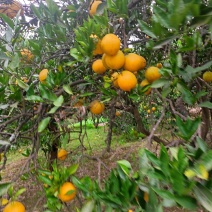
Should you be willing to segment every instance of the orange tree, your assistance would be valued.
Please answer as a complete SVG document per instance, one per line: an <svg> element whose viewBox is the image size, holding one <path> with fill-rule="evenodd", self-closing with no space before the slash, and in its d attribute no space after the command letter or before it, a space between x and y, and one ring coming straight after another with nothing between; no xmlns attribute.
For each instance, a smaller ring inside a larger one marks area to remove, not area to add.
<svg viewBox="0 0 212 212"><path fill-rule="evenodd" d="M86 121L93 111L91 102L98 100L100 109L98 113L93 112L98 118L103 114L108 120L108 134L106 140L107 146L106 151L110 151L112 132L117 120L123 123L132 123L134 130L147 138L149 146L153 140L167 146L190 143L195 146L202 141L207 140L211 131L211 42L211 1L168 1L160 0L153 3L149 1L112 0L102 1L63 1L55 2L51 0L25 5L24 15L22 10L16 11L16 17L11 18L8 14L1 11L0 78L0 96L1 106L0 111L1 119L0 128L1 144L0 151L5 153L2 168L6 167L7 153L12 145L22 145L23 142L32 144L26 156L35 161L40 149L44 150L50 164L57 156L58 148L71 141L71 134L74 130L71 126L76 122ZM125 181L122 171L127 175L126 180L129 186L123 191L116 191L120 193L131 194L122 210L127 210L136 192L135 185L139 185L143 192L149 193L149 201L145 201L149 208L153 207L153 203L166 206L177 204L186 207L194 208L193 199L189 196L192 189L187 193L183 190L175 190L175 177L173 173L165 175L156 171L170 167L175 167L177 173L181 173L181 182L183 186L187 186L191 183L186 177L185 172L188 167L187 159L183 167L176 162L182 160L182 155L189 156L189 151L178 149L177 161L170 161L165 149L161 146L161 156L159 160L150 153L146 153L153 165L155 173L151 175L149 188L142 187L142 174L138 179L130 176L128 172L129 164L125 162L118 169L118 174L114 171L108 181L112 185L119 183L123 186ZM123 196L118 197L120 201L116 204L112 202L111 194L106 194L95 184L94 195L86 196L95 200L89 203L101 207L101 201L105 200L109 208L119 208L123 203ZM159 126L164 130L168 130L174 135L174 139L154 135ZM203 169L193 172L193 177L202 176L210 171L212 167L200 162ZM164 186L162 192L152 188L154 179L158 173L158 184ZM197 118L190 118L192 109L200 112ZM198 156L191 159L191 163L205 156L203 150ZM169 200L162 204L160 200L155 201L157 195ZM78 136L83 147L82 127ZM116 110L122 111L122 116L116 119ZM48 207L52 209L54 205L49 197ZM51 181L41 177L40 181L47 182L51 186ZM170 198L176 191L179 199ZM173 188L172 193L166 193L166 188ZM83 187L75 178L75 182L83 191ZM67 172L63 178L64 184L68 177ZM128 132L128 125L120 125ZM188 204L181 203L187 196ZM208 207L202 200L198 199L204 207ZM109 192L112 188L106 185L106 191ZM50 165L50 172L54 171L54 167ZM99 198L94 199L96 190ZM204 182L197 188L202 192L201 187ZM156 113L152 108L157 106ZM166 167L162 167L164 159ZM207 70L207 75L201 76ZM143 106L149 106L146 111ZM210 178L202 177L204 181ZM47 193L51 196L54 192ZM147 81L144 85L143 80ZM197 181L192 182L196 185Z"/></svg>

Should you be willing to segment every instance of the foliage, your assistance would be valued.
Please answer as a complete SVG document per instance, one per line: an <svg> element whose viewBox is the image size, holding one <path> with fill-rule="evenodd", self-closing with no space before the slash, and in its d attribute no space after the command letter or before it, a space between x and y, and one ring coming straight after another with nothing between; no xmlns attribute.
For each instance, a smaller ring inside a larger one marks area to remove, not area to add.
<svg viewBox="0 0 212 212"><path fill-rule="evenodd" d="M29 145L24 155L35 162L40 149L44 151L49 163L54 160L58 148L74 142L70 137L77 132L80 144L83 149L83 130L89 123L91 115L96 128L102 116L108 123L108 134L106 140L107 147L106 151L110 151L112 136L112 132L120 133L129 140L147 137L149 144L153 140L162 144L159 157L149 151L145 150L140 154L145 163L138 173L134 173L127 161L119 161L117 169L113 170L105 183L104 191L99 184L86 177L81 180L74 178L75 182L83 192L85 198L93 200L88 201L82 210L89 207L91 211L95 206L98 211L104 205L110 211L121 207L125 211L133 205L139 205L138 210L154 211L154 209L162 210L163 206L179 205L193 210L198 202L207 209L211 210L210 174L211 170L210 162L211 152L204 144L211 132L211 95L212 91L211 82L205 82L201 75L206 71L210 71L212 66L211 49L212 28L211 21L212 2L208 0L203 1L197 0L159 0L153 1L107 0L100 4L95 15L89 16L90 1L59 1L47 0L28 4L23 14L19 12L12 20L5 14L0 14L1 19L0 46L0 153L4 152L1 169L5 168L7 161L7 152L15 146ZM95 60L100 59L103 55L94 55L93 52L98 42L108 33L116 34L120 39L122 52L126 53L135 53L145 58L147 62L146 69L159 63L163 64L158 73L159 79L143 87L139 86L140 82L145 79L145 70L139 70L134 77L138 83L131 91L123 91L113 85L111 75L115 71L109 70L102 74L97 74L92 71L92 64ZM42 171L35 172L41 182L47 184L46 192L48 208L61 210L62 204L56 197L55 189L71 175L73 167L59 169L55 162L52 173L53 181L42 175ZM105 112L95 116L89 113L90 102L97 99L105 104ZM159 131L167 130L178 142L172 141L169 136L164 137L155 134ZM39 72L44 69L48 69L47 79L39 82ZM166 149L165 145L170 145L181 142L181 147ZM10 184L2 184L1 194L6 193ZM192 109L201 109L194 116L190 113ZM119 118L115 116L116 109L123 113ZM143 201L143 197L148 193L149 201ZM151 88L151 93L146 96L148 88ZM152 106L157 107L156 111L151 110ZM203 195L208 196L204 201ZM148 110L142 107L149 106Z"/></svg>

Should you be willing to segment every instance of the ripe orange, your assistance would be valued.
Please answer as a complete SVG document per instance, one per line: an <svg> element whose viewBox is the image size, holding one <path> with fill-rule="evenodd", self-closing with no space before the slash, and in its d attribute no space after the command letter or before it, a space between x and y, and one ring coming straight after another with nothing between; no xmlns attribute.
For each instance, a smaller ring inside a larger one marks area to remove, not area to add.
<svg viewBox="0 0 212 212"><path fill-rule="evenodd" d="M107 65L105 61L106 56L105 52L102 56L102 62L104 66L108 69L110 68L108 67L107 66Z"/></svg>
<svg viewBox="0 0 212 212"><path fill-rule="evenodd" d="M19 11L20 10L21 10L20 15L23 15L24 13L23 7L21 3L17 1L13 1L13 3L11 4L1 4L0 11L0 13L2 13L6 15L10 18L12 19L16 16Z"/></svg>
<svg viewBox="0 0 212 212"><path fill-rule="evenodd" d="M125 70L121 72L121 73L118 77L118 84L120 89L126 91L130 91L132 89L136 87L137 83L137 79L133 73L129 71Z"/></svg>
<svg viewBox="0 0 212 212"><path fill-rule="evenodd" d="M100 114L104 111L105 107L103 103L97 100L95 100L91 102L89 106L90 110L91 113L94 114Z"/></svg>
<svg viewBox="0 0 212 212"><path fill-rule="evenodd" d="M137 54L133 53L129 53L129 54L125 56L125 60L124 69L125 69L132 72L137 72L137 71L142 69L146 66L146 62L145 58Z"/></svg>
<svg viewBox="0 0 212 212"><path fill-rule="evenodd" d="M207 82L212 82L212 72L211 71L208 71L204 72L203 76L203 80Z"/></svg>
<svg viewBox="0 0 212 212"><path fill-rule="evenodd" d="M150 108L149 110L148 108L147 113L150 114L151 112Z"/></svg>
<svg viewBox="0 0 212 212"><path fill-rule="evenodd" d="M107 64L105 65L111 69L117 70L123 67L123 66L125 62L125 56L123 52L119 50L117 53L118 54L112 55L114 56L108 55L106 53L104 60L104 62Z"/></svg>
<svg viewBox="0 0 212 212"><path fill-rule="evenodd" d="M68 202L74 199L76 195L76 189L74 185L70 182L66 182L60 187L58 196L61 201L64 202Z"/></svg>
<svg viewBox="0 0 212 212"><path fill-rule="evenodd" d="M45 81L48 75L48 69L44 69L40 71L42 72L39 73L39 78L40 82L41 82Z"/></svg>
<svg viewBox="0 0 212 212"><path fill-rule="evenodd" d="M102 49L101 48L101 41L99 38L96 44L94 51L93 49L93 53L94 57L96 55L102 55L103 53Z"/></svg>
<svg viewBox="0 0 212 212"><path fill-rule="evenodd" d="M104 65L102 61L102 59L98 59L94 61L92 65L92 69L95 73L99 74L103 74L107 69Z"/></svg>
<svg viewBox="0 0 212 212"><path fill-rule="evenodd" d="M60 149L57 154L57 158L62 161L66 159L68 154L68 152L64 149Z"/></svg>
<svg viewBox="0 0 212 212"><path fill-rule="evenodd" d="M20 202L16 201L13 201L8 204L6 206L3 210L3 212L25 212L26 210L24 205Z"/></svg>
<svg viewBox="0 0 212 212"><path fill-rule="evenodd" d="M142 80L142 82L140 84L141 87L143 87L150 84L147 79L146 79ZM151 88L147 88L149 89L144 93L147 95L151 92Z"/></svg>
<svg viewBox="0 0 212 212"><path fill-rule="evenodd" d="M162 68L163 67L162 63L157 63L157 65L155 65L159 68Z"/></svg>
<svg viewBox="0 0 212 212"><path fill-rule="evenodd" d="M114 34L110 33L111 34L106 34L102 39L101 43L101 47L104 53L108 55L112 55L110 56L117 54L118 50L119 52L121 41L120 43L120 39Z"/></svg>
<svg viewBox="0 0 212 212"><path fill-rule="evenodd" d="M157 109L154 107L152 107L152 111L155 111Z"/></svg>
<svg viewBox="0 0 212 212"><path fill-rule="evenodd" d="M152 83L153 82L161 77L161 75L159 71L159 68L152 66L148 68L145 73L145 78L146 78L148 82Z"/></svg>
<svg viewBox="0 0 212 212"><path fill-rule="evenodd" d="M23 49L20 50L20 51L22 58L22 59L24 62L28 62L33 61L31 60L35 57L34 56L31 52L31 51L25 48Z"/></svg>
<svg viewBox="0 0 212 212"><path fill-rule="evenodd" d="M102 3L102 1L91 1L89 14L92 16L96 14L96 12L98 5Z"/></svg>
<svg viewBox="0 0 212 212"><path fill-rule="evenodd" d="M118 88L119 87L118 83L118 79L117 81L119 74L118 72L114 72L111 76L111 80L113 84L114 87Z"/></svg>

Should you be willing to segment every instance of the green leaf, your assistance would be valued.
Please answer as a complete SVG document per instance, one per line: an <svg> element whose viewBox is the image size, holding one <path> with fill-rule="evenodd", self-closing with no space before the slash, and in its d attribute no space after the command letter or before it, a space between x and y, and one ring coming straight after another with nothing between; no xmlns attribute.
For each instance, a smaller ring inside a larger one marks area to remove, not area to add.
<svg viewBox="0 0 212 212"><path fill-rule="evenodd" d="M206 70L212 66L212 61L210 61L201 66L196 68L194 68L194 72L196 73L200 72L204 70Z"/></svg>
<svg viewBox="0 0 212 212"><path fill-rule="evenodd" d="M18 85L25 90L28 90L29 86L29 85L25 83L21 80L17 79Z"/></svg>
<svg viewBox="0 0 212 212"><path fill-rule="evenodd" d="M145 152L147 156L147 157L153 164L154 165L157 167L160 167L161 163L161 161L151 152L147 150L145 150Z"/></svg>
<svg viewBox="0 0 212 212"><path fill-rule="evenodd" d="M188 141L196 131L201 121L200 118L198 118L194 120L193 120L189 118L188 117L186 121L182 121L177 115L176 119L176 123L179 130L180 131L179 136Z"/></svg>
<svg viewBox="0 0 212 212"><path fill-rule="evenodd" d="M63 85L63 88L65 92L71 95L72 93L73 95L73 93L69 85Z"/></svg>
<svg viewBox="0 0 212 212"><path fill-rule="evenodd" d="M154 50L158 49L163 48L164 45L168 44L179 36L175 35L173 36L171 36L161 40L155 43L153 49L156 49Z"/></svg>
<svg viewBox="0 0 212 212"><path fill-rule="evenodd" d="M159 79L153 82L150 87L154 88L158 88L162 87L167 84L171 82L170 81L166 79L160 78L162 79Z"/></svg>
<svg viewBox="0 0 212 212"><path fill-rule="evenodd" d="M126 160L119 160L121 161L117 161L117 163L120 167L123 172L127 175L129 175L130 171L132 168L130 163Z"/></svg>
<svg viewBox="0 0 212 212"><path fill-rule="evenodd" d="M30 4L30 8L36 16L40 19L42 17L40 12L38 8L37 7L36 8L34 4Z"/></svg>
<svg viewBox="0 0 212 212"><path fill-rule="evenodd" d="M199 160L201 164L203 164L208 171L212 170L212 150L208 150L207 152L203 154Z"/></svg>
<svg viewBox="0 0 212 212"><path fill-rule="evenodd" d="M203 152L205 152L209 149L208 148L205 141L201 139L201 138L197 136L196 139L198 146Z"/></svg>
<svg viewBox="0 0 212 212"><path fill-rule="evenodd" d="M54 114L57 110L59 107L56 106L52 108L51 109L48 113L49 114Z"/></svg>
<svg viewBox="0 0 212 212"><path fill-rule="evenodd" d="M153 32L153 31L152 27L148 25L148 24L141 20L138 20L139 27L141 28L142 32L143 32L149 36L153 38L157 38L157 37Z"/></svg>
<svg viewBox="0 0 212 212"><path fill-rule="evenodd" d="M93 212L94 210L95 205L95 201L94 200L91 200L87 201L84 205L81 210L81 212Z"/></svg>
<svg viewBox="0 0 212 212"><path fill-rule="evenodd" d="M19 63L20 61L18 53L16 53L14 57L12 59L11 64L10 62L9 67L13 70L19 66Z"/></svg>
<svg viewBox="0 0 212 212"><path fill-rule="evenodd" d="M192 198L194 197L184 195L180 196L175 195L175 201L180 205L185 208L192 210L196 210L197 208L197 204L196 199Z"/></svg>
<svg viewBox="0 0 212 212"><path fill-rule="evenodd" d="M74 174L77 170L79 166L79 164L74 164L68 168L67 171L69 175L69 176Z"/></svg>
<svg viewBox="0 0 212 212"><path fill-rule="evenodd" d="M211 109L212 109L212 102L206 101L207 102L203 102L198 105L200 107L205 107Z"/></svg>
<svg viewBox="0 0 212 212"><path fill-rule="evenodd" d="M169 176L169 156L166 148L162 145L161 144L160 156L159 158L161 163L160 167L163 172L165 176Z"/></svg>
<svg viewBox="0 0 212 212"><path fill-rule="evenodd" d="M40 96L34 95L29 95L31 96L27 96L25 99L25 100L39 102L43 102L44 101Z"/></svg>
<svg viewBox="0 0 212 212"><path fill-rule="evenodd" d="M62 105L64 101L64 97L61 95L52 103L57 107L63 106Z"/></svg>
<svg viewBox="0 0 212 212"><path fill-rule="evenodd" d="M153 17L154 21L168 29L172 29L174 27L170 26L169 22L169 19L167 17L167 12L166 12L159 7L158 7L155 5L154 4L153 10L154 14Z"/></svg>
<svg viewBox="0 0 212 212"><path fill-rule="evenodd" d="M57 97L54 93L47 89L47 87L43 86L45 85L39 84L39 88L42 99L43 98L47 99L51 101L55 101L57 98Z"/></svg>
<svg viewBox="0 0 212 212"><path fill-rule="evenodd" d="M174 197L173 193L172 193L168 191L156 188L153 187L152 189L161 197L165 199L174 199Z"/></svg>
<svg viewBox="0 0 212 212"><path fill-rule="evenodd" d="M180 92L182 93L182 97L185 102L190 105L194 105L194 104L196 100L195 96L191 93L191 92L185 85L181 83L177 83L177 87Z"/></svg>
<svg viewBox="0 0 212 212"><path fill-rule="evenodd" d="M194 189L194 193L196 197L196 198L200 203L203 207L209 211L212 211L212 191L210 190L206 187L200 184L198 184Z"/></svg>
<svg viewBox="0 0 212 212"><path fill-rule="evenodd" d="M38 131L39 133L43 131L44 129L45 131L45 129L49 123L51 119L51 117L48 117L44 119L39 123L38 127Z"/></svg>
<svg viewBox="0 0 212 212"><path fill-rule="evenodd" d="M2 18L4 22L8 24L13 30L14 28L14 24L12 20L6 15L2 13L0 13L0 17Z"/></svg>
<svg viewBox="0 0 212 212"><path fill-rule="evenodd" d="M12 183L1 183L0 186L0 196L2 196L7 193L8 189L11 187Z"/></svg>
<svg viewBox="0 0 212 212"><path fill-rule="evenodd" d="M13 198L16 199L17 199L18 195L19 196L26 191L26 188L22 188L18 190L15 194Z"/></svg>
<svg viewBox="0 0 212 212"><path fill-rule="evenodd" d="M50 178L49 180L49 176L38 175L40 176L38 176L39 180L40 180L45 184L49 185L50 187L52 184L52 182Z"/></svg>

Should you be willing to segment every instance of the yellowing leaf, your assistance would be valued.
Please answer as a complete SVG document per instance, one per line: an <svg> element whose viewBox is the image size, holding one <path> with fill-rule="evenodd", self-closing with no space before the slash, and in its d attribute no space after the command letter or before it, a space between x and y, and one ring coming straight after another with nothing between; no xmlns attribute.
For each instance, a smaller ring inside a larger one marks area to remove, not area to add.
<svg viewBox="0 0 212 212"><path fill-rule="evenodd" d="M194 171L191 169L187 169L184 173L185 176L190 179L191 178L195 177L196 175L195 171Z"/></svg>
<svg viewBox="0 0 212 212"><path fill-rule="evenodd" d="M7 199L3 198L1 200L1 204L2 206L6 205L9 201Z"/></svg>
<svg viewBox="0 0 212 212"><path fill-rule="evenodd" d="M199 167L199 174L197 176L202 179L207 180L208 180L209 174L204 165L200 164Z"/></svg>

